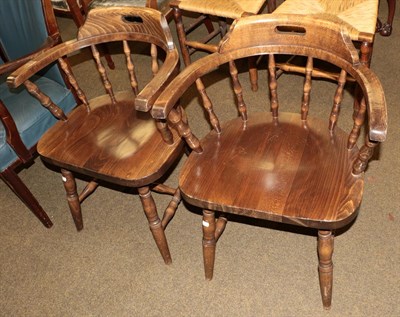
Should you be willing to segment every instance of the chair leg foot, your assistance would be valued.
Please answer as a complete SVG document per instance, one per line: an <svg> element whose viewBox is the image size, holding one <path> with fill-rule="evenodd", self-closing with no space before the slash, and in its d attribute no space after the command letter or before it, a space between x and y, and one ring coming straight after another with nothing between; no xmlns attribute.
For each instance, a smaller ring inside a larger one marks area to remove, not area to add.
<svg viewBox="0 0 400 317"><path fill-rule="evenodd" d="M80 231L83 229L83 222L81 210L81 205L79 199L75 178L71 172L65 169L61 169L63 183L66 191L67 199L70 210L72 216L77 230Z"/></svg>
<svg viewBox="0 0 400 317"><path fill-rule="evenodd" d="M142 205L145 213L148 220L150 229L157 246L164 260L165 264L169 264L173 262L172 261L167 241L163 227L160 219L158 215L155 203L150 191L149 187L142 187L138 189Z"/></svg>
<svg viewBox="0 0 400 317"><path fill-rule="evenodd" d="M324 309L330 309L331 305L332 297L333 271L333 264L332 259L334 239L332 231L318 231L318 245L319 267L318 265L320 287L323 305Z"/></svg>
<svg viewBox="0 0 400 317"><path fill-rule="evenodd" d="M5 169L0 175L3 180L24 203L41 222L44 226L48 228L52 227L53 223L48 216L31 192L19 177L16 172L10 169Z"/></svg>

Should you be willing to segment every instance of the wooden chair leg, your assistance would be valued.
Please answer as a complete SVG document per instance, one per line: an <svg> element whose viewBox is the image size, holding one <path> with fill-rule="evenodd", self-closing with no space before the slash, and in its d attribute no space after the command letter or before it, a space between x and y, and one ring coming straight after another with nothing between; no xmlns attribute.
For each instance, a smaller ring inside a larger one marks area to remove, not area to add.
<svg viewBox="0 0 400 317"><path fill-rule="evenodd" d="M79 199L75 178L71 172L65 169L61 169L63 183L66 191L67 199L70 210L72 216L77 230L80 231L83 229L83 222L81 210L81 205Z"/></svg>
<svg viewBox="0 0 400 317"><path fill-rule="evenodd" d="M324 309L330 309L331 305L332 297L333 271L333 264L332 259L334 240L333 236L332 231L318 231L318 247L319 267L318 265L320 287L323 305Z"/></svg>
<svg viewBox="0 0 400 317"><path fill-rule="evenodd" d="M373 48L373 43L367 42L363 42L361 43L360 52L360 61L361 63L367 65L369 68L370 66Z"/></svg>
<svg viewBox="0 0 400 317"><path fill-rule="evenodd" d="M379 31L382 36L390 36L392 32L392 26L395 12L396 0L387 0L388 5L389 9L387 21L380 26Z"/></svg>
<svg viewBox="0 0 400 317"><path fill-rule="evenodd" d="M160 219L158 215L155 203L150 191L149 187L142 187L138 189L142 205L145 213L148 220L150 229L152 233L153 237L162 256L166 265L172 263L172 261L167 241L163 227Z"/></svg>
<svg viewBox="0 0 400 317"><path fill-rule="evenodd" d="M15 171L10 169L7 169L0 173L0 176L3 180L34 214L42 223L45 227L50 228L53 224L48 216L31 192L19 177Z"/></svg>
<svg viewBox="0 0 400 317"><path fill-rule="evenodd" d="M203 243L202 241L203 249L203 256L205 275L206 280L210 280L213 278L213 274L215 258L216 243L215 234L216 227L215 222L215 212L207 210L203 210L203 220L202 224L203 232Z"/></svg>
<svg viewBox="0 0 400 317"><path fill-rule="evenodd" d="M204 21L204 25L205 25L208 32L209 33L215 32L214 31L214 27L212 23L212 20L207 16L205 20Z"/></svg>

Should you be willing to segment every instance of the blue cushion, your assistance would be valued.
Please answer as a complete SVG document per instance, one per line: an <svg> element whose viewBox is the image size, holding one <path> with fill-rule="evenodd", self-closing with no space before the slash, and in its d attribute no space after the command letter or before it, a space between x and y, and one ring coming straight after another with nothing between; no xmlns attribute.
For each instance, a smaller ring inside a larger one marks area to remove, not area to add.
<svg viewBox="0 0 400 317"><path fill-rule="evenodd" d="M23 86L16 89L10 90L5 83L0 83L0 97L12 116L15 122L23 143L29 148L36 144L45 131L58 120L32 96L28 92ZM75 107L76 103L72 93L64 86L52 80L45 77L39 77L35 76L30 79L39 87L41 91L47 95L67 114ZM0 121L0 173L18 158L15 153L6 141L5 129Z"/></svg>
<svg viewBox="0 0 400 317"><path fill-rule="evenodd" d="M42 7L41 0L0 0L0 44L8 60L11 61L31 53L43 46L45 41L48 36ZM61 84L63 80L60 73L56 67L50 67L40 73L44 76L52 79Z"/></svg>

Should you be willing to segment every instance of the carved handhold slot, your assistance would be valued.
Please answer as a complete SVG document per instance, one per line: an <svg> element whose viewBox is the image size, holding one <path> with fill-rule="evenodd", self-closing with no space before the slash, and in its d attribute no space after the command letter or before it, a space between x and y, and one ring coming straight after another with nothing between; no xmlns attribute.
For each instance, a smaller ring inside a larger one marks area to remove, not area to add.
<svg viewBox="0 0 400 317"><path fill-rule="evenodd" d="M34 97L46 108L58 119L63 121L67 121L67 118L62 109L57 106L51 99L38 88L39 87L29 80L25 80L24 84L29 93Z"/></svg>

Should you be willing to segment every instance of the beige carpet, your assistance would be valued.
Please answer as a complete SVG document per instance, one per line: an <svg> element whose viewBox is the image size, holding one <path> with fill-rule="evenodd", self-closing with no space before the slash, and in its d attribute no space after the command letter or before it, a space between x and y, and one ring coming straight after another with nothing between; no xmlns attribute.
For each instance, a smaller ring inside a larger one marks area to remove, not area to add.
<svg viewBox="0 0 400 317"><path fill-rule="evenodd" d="M165 266L153 241L137 195L101 186L83 205L85 230L77 234L68 209L60 175L44 166L40 159L19 174L39 200L54 222L53 229L46 230L4 183L0 182L0 316L400 316L400 184L399 156L400 152L400 87L399 82L400 20L397 12L392 36L387 39L377 35L372 66L381 78L386 94L389 113L389 136L367 171L365 193L359 216L350 229L337 235L335 243L333 305L330 311L323 311L319 291L315 232L263 222L253 222L245 219L229 222L218 244L214 279L210 283L204 280L203 273L201 243L201 217L198 210L182 203L166 231L173 259L172 266ZM89 96L98 91L97 74L88 70L94 64L88 56L80 56L73 59L78 77L86 79L84 87ZM185 101L193 128L200 135L205 133L209 128L199 107L194 105L196 98L190 95ZM76 30L71 20L59 19L64 38L72 36ZM248 103L255 103L266 89L265 72L260 72L260 92L249 96ZM286 74L279 81L281 87L290 87L291 81L303 80ZM170 198L155 194L156 203L163 210ZM166 182L172 185L177 183L179 165ZM211 89L218 89L224 83L214 78ZM386 18L386 1L382 1L380 16ZM242 72L242 84L248 85L247 74ZM313 91L324 88L325 82L314 86ZM317 107L318 97L312 95Z"/></svg>

